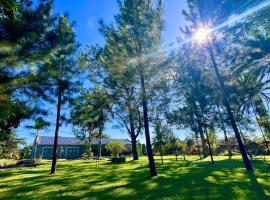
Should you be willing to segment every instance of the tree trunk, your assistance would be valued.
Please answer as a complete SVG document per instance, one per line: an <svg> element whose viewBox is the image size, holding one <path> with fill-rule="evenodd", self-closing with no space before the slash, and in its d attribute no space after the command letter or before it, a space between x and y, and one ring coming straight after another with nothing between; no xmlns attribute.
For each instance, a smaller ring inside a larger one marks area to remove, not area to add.
<svg viewBox="0 0 270 200"><path fill-rule="evenodd" d="M212 164L214 164L213 155L212 149L211 146L209 139L209 137L208 132L206 127L204 127L206 136L207 137L207 141L209 149L209 151L211 159Z"/></svg>
<svg viewBox="0 0 270 200"><path fill-rule="evenodd" d="M263 119L261 123L260 121L260 124L263 128L264 130L264 134L265 132L266 136L270 137L270 128L269 117L267 111L261 98L259 96L254 99L255 106L255 110L256 112L259 116L259 117Z"/></svg>
<svg viewBox="0 0 270 200"><path fill-rule="evenodd" d="M243 133L239 124L236 122L236 124L239 130L241 138L242 138L244 146L248 155L249 155L248 150L248 146L246 138ZM252 160L252 155L250 155L250 156Z"/></svg>
<svg viewBox="0 0 270 200"><path fill-rule="evenodd" d="M195 131L195 137L197 146L198 152L200 159L202 159L201 154L200 148L198 140L198 135Z"/></svg>
<svg viewBox="0 0 270 200"><path fill-rule="evenodd" d="M224 123L222 117L221 112L219 106L220 105L217 105L218 109L219 117L220 118L221 128L224 134L224 138L226 147L228 152L228 156L231 157L232 155L231 147L228 139L227 134Z"/></svg>
<svg viewBox="0 0 270 200"><path fill-rule="evenodd" d="M162 160L162 166L164 164L163 157L163 156L160 152L161 162Z"/></svg>
<svg viewBox="0 0 270 200"><path fill-rule="evenodd" d="M146 142L146 146L148 157L150 172L152 177L157 176L156 166L155 165L152 149L150 135L149 127L148 114L148 110L146 97L145 90L145 84L143 67L141 66L140 65L141 69L140 75L141 87L141 94L143 110L144 120L144 125Z"/></svg>
<svg viewBox="0 0 270 200"><path fill-rule="evenodd" d="M131 110L129 110L129 114L130 130L130 134L132 146L132 150L133 160L139 160L137 149L137 139L134 126L134 121L133 114Z"/></svg>
<svg viewBox="0 0 270 200"><path fill-rule="evenodd" d="M252 108L256 119L256 121L258 125L264 140L266 146L268 151L268 154L270 154L270 149L268 143L268 142L264 133L261 123L260 123L258 118L257 115L258 114L252 104Z"/></svg>
<svg viewBox="0 0 270 200"><path fill-rule="evenodd" d="M38 130L37 128L37 133L35 138L35 142L34 146L35 144L34 149L34 159L36 159L37 146L36 142L37 143L38 134Z"/></svg>
<svg viewBox="0 0 270 200"><path fill-rule="evenodd" d="M58 140L58 135L60 123L60 119L61 105L61 101L62 91L60 87L59 89L58 93L57 110L56 123L55 132L54 141L53 152L53 156L52 161L51 170L50 174L55 174L56 170L57 158Z"/></svg>
<svg viewBox="0 0 270 200"><path fill-rule="evenodd" d="M230 145L227 135L226 129L224 128L222 128L224 134L224 138L228 153L228 156L231 157L232 155L231 145Z"/></svg>
<svg viewBox="0 0 270 200"><path fill-rule="evenodd" d="M92 151L92 147L91 144L92 146L92 141L91 132L89 132L88 137L88 150L87 150L89 154L88 156L89 156L90 159L90 155Z"/></svg>
<svg viewBox="0 0 270 200"><path fill-rule="evenodd" d="M102 134L103 128L101 125L99 128L99 145L98 158L101 159L102 153Z"/></svg>
<svg viewBox="0 0 270 200"><path fill-rule="evenodd" d="M198 128L201 140L202 141L203 155L204 158L207 157L208 154L207 153L206 142L204 137L203 128L202 130L202 125L199 119L197 119Z"/></svg>
<svg viewBox="0 0 270 200"><path fill-rule="evenodd" d="M253 171L253 168L248 158L247 153L242 141L241 136L238 129L231 107L229 103L229 97L227 93L225 85L222 79L218 70L217 64L215 59L214 56L212 48L210 45L209 40L208 42L208 49L213 66L216 76L217 81L219 85L223 100L224 105L227 111L228 117L230 121L235 134L235 136L237 140L240 152L241 152L242 158L247 171Z"/></svg>
<svg viewBox="0 0 270 200"><path fill-rule="evenodd" d="M198 112L198 107L194 101L193 104L193 105L195 109L195 114L197 123L197 127L199 132L202 143L203 152L203 156L204 158L207 157L208 154L207 153L206 143L202 127L203 127L201 120L201 117Z"/></svg>

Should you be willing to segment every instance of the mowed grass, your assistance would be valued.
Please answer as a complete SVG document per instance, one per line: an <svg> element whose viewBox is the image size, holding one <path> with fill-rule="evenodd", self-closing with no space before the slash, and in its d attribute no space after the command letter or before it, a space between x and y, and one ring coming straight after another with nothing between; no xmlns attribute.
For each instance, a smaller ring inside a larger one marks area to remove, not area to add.
<svg viewBox="0 0 270 200"><path fill-rule="evenodd" d="M12 159L0 159L0 166L2 167L7 165L16 164L17 161Z"/></svg>
<svg viewBox="0 0 270 200"><path fill-rule="evenodd" d="M51 199L55 200L60 199L93 199L97 200L102 199L106 200L117 199L130 200L134 199L138 200L145 199L162 199L166 200L177 199L224 199L228 200L235 199L270 199L270 173L268 178L265 173L270 157L267 158L267 162L260 160L253 161L254 173L247 173L239 156L231 158L220 156L214 158L215 162L213 167L209 159L199 160L197 156L188 156L186 161L180 160L175 162L175 158L167 156L163 165L157 156L156 159L157 168L159 175L154 178L149 178L149 171L147 163L147 158L143 157L140 161L132 161L130 158L125 164L111 164L108 160L101 161L98 169L95 161L86 161L82 160L70 161L58 161L57 174L53 175L49 175L50 161L43 161L40 166L33 168L28 168L0 170L0 199L20 199L24 200L31 199Z"/></svg>

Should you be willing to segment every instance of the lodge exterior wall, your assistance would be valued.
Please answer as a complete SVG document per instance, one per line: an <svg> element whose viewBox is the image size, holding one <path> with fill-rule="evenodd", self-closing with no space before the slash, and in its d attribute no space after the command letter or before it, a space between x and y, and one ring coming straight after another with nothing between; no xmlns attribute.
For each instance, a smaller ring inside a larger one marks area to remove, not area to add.
<svg viewBox="0 0 270 200"><path fill-rule="evenodd" d="M58 159L76 159L81 158L82 154L86 152L86 145L60 145L58 146L57 155ZM53 145L44 145L36 144L38 145L34 145L32 150L31 157L34 158L51 159L52 157ZM102 145L102 156L109 156L112 154L106 150L105 147L107 145ZM127 150L123 152L123 155L130 155L131 153L131 145L125 145ZM99 155L98 154L98 145L93 144L95 145L92 145L92 150L95 156Z"/></svg>

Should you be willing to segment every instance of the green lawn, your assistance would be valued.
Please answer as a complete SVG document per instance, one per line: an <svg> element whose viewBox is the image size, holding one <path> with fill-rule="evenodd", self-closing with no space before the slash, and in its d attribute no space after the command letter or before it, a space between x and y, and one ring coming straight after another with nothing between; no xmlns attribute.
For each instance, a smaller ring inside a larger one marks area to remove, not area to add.
<svg viewBox="0 0 270 200"><path fill-rule="evenodd" d="M7 165L15 164L17 161L12 159L0 159L0 165L1 167Z"/></svg>
<svg viewBox="0 0 270 200"><path fill-rule="evenodd" d="M102 161L99 168L96 167L96 161L58 161L58 170L56 175L49 175L50 163L46 161L36 168L0 170L0 199L43 199L102 199L106 200L117 199L129 200L134 199L138 200L145 199L214 199L249 199L253 200L258 199L270 199L270 175L266 177L265 172L267 165L265 162L258 160L252 162L255 169L254 174L246 172L239 157L233 157L231 160L226 157L215 157L216 162L213 167L208 159L199 161L194 157L189 156L187 161L175 161L173 157L167 157L163 166L156 157L157 169L159 173L158 177L150 179L146 158L142 158L141 161L129 161L124 164L111 164L107 161Z"/></svg>

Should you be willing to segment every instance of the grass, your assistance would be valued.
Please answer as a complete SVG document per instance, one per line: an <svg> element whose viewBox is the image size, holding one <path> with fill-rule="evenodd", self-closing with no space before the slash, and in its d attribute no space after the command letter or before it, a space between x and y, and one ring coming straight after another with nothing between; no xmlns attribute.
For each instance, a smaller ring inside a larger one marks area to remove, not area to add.
<svg viewBox="0 0 270 200"><path fill-rule="evenodd" d="M146 158L145 157L138 161L129 161L123 164L112 164L107 161L100 161L99 169L96 166L96 161L58 161L57 175L49 175L50 161L43 161L41 165L36 168L27 168L3 170L0 171L0 199L20 199L24 200L31 199L51 199L55 200L62 199L93 199L97 200L102 199L106 200L117 199L129 200L136 199L161 199L165 200L178 199L254 199L270 199L270 174L267 178L265 171L267 166L266 162L259 160L252 161L255 168L254 173L247 173L244 168L239 156L230 158L220 156L215 158L215 165L212 166L209 159L199 160L194 156L188 156L186 161L181 160L175 161L174 157L166 157L163 165L156 157L157 168L159 175L154 178L149 178L149 172Z"/></svg>
<svg viewBox="0 0 270 200"><path fill-rule="evenodd" d="M0 165L1 167L7 165L15 164L17 161L18 160L10 159L0 159Z"/></svg>

